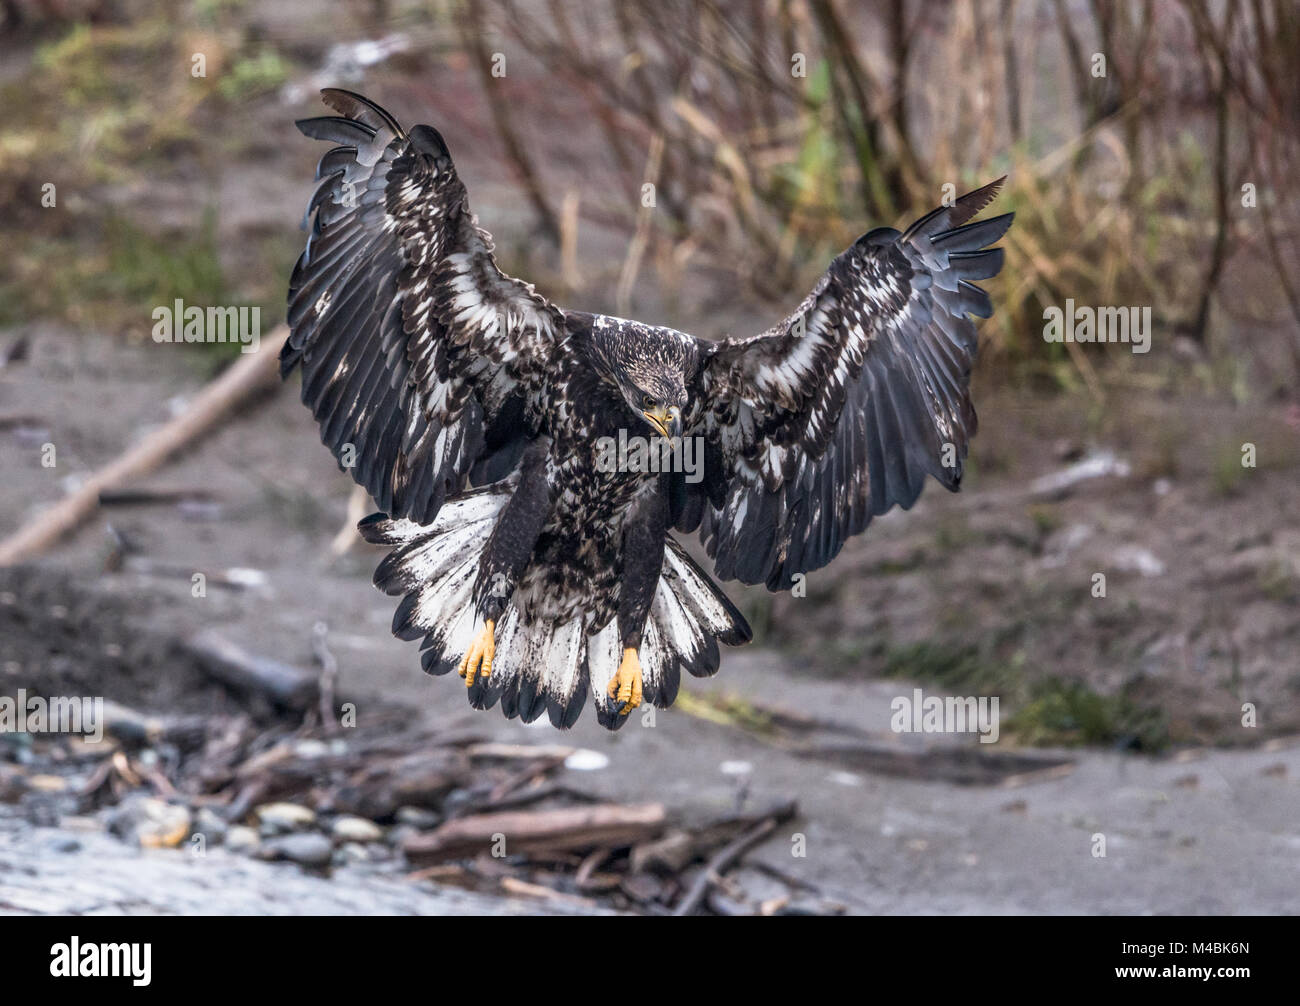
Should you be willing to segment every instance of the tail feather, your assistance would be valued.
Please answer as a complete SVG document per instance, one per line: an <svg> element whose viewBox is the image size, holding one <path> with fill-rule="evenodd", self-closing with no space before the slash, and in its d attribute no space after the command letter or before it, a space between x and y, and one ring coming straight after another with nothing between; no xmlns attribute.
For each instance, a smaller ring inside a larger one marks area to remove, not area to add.
<svg viewBox="0 0 1300 1006"><path fill-rule="evenodd" d="M480 676L468 690L470 704L473 708L483 710L491 709L498 701L502 701L506 683L517 681L527 630L518 608L512 605L507 609L497 627L493 671L487 678Z"/></svg>
<svg viewBox="0 0 1300 1006"><path fill-rule="evenodd" d="M576 722L586 701L589 674L587 664L587 638L582 620L574 619L558 628L551 637L543 682L546 695L546 708L553 726L566 730Z"/></svg>
<svg viewBox="0 0 1300 1006"><path fill-rule="evenodd" d="M667 538L662 572L645 626L639 654L644 702L665 709L673 704L680 688L681 668L700 678L717 672L720 660L718 642L738 646L752 639L752 631L743 616L708 575L699 567L674 537ZM600 724L614 730L628 719L618 713L617 704L608 694L608 686L622 658L616 627L612 622L588 644L591 688Z"/></svg>
<svg viewBox="0 0 1300 1006"><path fill-rule="evenodd" d="M432 524L426 526L407 519L391 519L376 515L362 521L357 529L368 542L396 547L379 565L374 575L374 584L390 595L405 594L394 615L392 630L396 637L411 640L423 637L421 664L428 674L443 675L455 667L472 641L476 629L473 596L479 555L490 534L495 519L509 497L510 484L500 483L458 496L443 507Z"/></svg>
<svg viewBox="0 0 1300 1006"><path fill-rule="evenodd" d="M473 594L481 554L513 486L499 482L448 500L431 526L375 514L358 527L365 540L394 548L375 571L375 584L390 594L403 596L393 620L393 634L406 639L423 638L421 664L428 674L444 675L456 667L479 629ZM593 632L582 618L560 623L526 620L522 610L512 602L497 623L494 669L467 690L471 706L485 710L499 703L505 716L531 722L546 713L554 726L565 730L576 722L590 694L601 725L614 730L627 721L607 691L622 657L616 619ZM675 540L668 538L661 575L647 620L640 650L644 701L662 709L672 705L679 691L682 667L695 676L713 675L719 667L718 641L735 646L752 638L744 617Z"/></svg>

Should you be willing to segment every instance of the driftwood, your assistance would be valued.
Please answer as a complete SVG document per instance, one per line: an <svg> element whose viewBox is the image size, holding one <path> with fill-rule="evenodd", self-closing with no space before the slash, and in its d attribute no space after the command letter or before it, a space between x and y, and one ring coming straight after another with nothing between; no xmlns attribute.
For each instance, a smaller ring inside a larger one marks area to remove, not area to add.
<svg viewBox="0 0 1300 1006"><path fill-rule="evenodd" d="M257 693L266 696L280 706L303 712L317 701L319 693L318 676L301 668L249 652L210 630L203 630L182 640L180 645L210 676L236 691Z"/></svg>
<svg viewBox="0 0 1300 1006"><path fill-rule="evenodd" d="M103 703L103 727L105 733L126 744L133 745L175 744L186 749L197 748L204 742L207 721L202 716L161 716L149 715L106 698Z"/></svg>
<svg viewBox="0 0 1300 1006"><path fill-rule="evenodd" d="M84 524L98 509L101 494L157 469L172 455L187 446L212 429L235 407L259 391L277 386L279 378L277 364L279 349L288 336L288 327L280 326L263 340L259 352L244 355L198 394L185 412L149 435L137 445L88 477L80 487L0 543L0 566L10 565L43 552Z"/></svg>
<svg viewBox="0 0 1300 1006"><path fill-rule="evenodd" d="M770 836L778 825L793 818L797 812L796 805L791 802L774 807L763 818L716 853L697 877L687 893L675 908L673 914L677 916L691 915L699 906L710 889L732 865L746 853Z"/></svg>
<svg viewBox="0 0 1300 1006"><path fill-rule="evenodd" d="M411 864L427 866L470 857L492 850L499 836L504 836L506 854L591 850L598 847L631 845L652 838L663 829L666 819L664 807L658 804L624 806L604 804L586 807L574 807L527 812L508 812L474 815L451 820L430 833L410 837L402 847Z"/></svg>
<svg viewBox="0 0 1300 1006"><path fill-rule="evenodd" d="M0 430L6 430L18 428L43 429L48 428L48 421L42 417L30 414L6 413L0 415Z"/></svg>
<svg viewBox="0 0 1300 1006"><path fill-rule="evenodd" d="M217 494L210 490L201 488L161 488L140 487L128 489L106 489L99 493L99 504L104 507L115 506L163 505L190 503L205 504L213 503L217 498Z"/></svg>
<svg viewBox="0 0 1300 1006"><path fill-rule="evenodd" d="M471 764L462 751L452 748L436 748L381 760L370 759L322 804L330 810L349 813L378 820L389 818L402 806L418 807L440 811L446 798L453 790L464 787L472 777Z"/></svg>

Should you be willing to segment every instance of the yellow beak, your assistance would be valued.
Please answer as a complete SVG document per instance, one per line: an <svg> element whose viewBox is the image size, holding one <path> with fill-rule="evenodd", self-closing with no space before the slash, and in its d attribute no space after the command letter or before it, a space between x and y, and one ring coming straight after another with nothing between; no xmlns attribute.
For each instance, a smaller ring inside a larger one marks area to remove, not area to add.
<svg viewBox="0 0 1300 1006"><path fill-rule="evenodd" d="M644 411L643 415L660 434L667 439L671 439L675 436L680 435L680 418L676 410L660 406L651 410Z"/></svg>

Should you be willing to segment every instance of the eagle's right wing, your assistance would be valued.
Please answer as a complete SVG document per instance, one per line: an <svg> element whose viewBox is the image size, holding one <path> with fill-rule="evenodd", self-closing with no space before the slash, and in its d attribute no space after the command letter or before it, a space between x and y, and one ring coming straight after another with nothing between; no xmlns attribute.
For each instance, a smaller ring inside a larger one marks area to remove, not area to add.
<svg viewBox="0 0 1300 1006"><path fill-rule="evenodd" d="M386 513L429 524L447 495L460 489L467 475L477 484L507 475L537 427L549 360L565 339L564 315L526 284L504 275L496 266L490 236L478 227L442 137L428 125L405 130L382 108L352 92L327 88L322 98L341 115L299 121L298 127L306 136L340 143L322 157L317 172L318 186L306 210L311 232L290 282L288 320L292 333L280 356L283 376L302 366L302 397L320 423L322 439Z"/></svg>

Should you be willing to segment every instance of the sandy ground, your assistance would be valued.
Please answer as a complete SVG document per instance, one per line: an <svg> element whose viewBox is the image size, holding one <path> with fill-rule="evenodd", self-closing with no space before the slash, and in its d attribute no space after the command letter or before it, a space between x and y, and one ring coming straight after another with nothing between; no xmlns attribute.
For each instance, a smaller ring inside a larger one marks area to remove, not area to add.
<svg viewBox="0 0 1300 1006"><path fill-rule="evenodd" d="M762 846L759 857L857 913L1289 913L1300 908L1300 751L1276 730L1229 751L1186 746L1158 759L1120 750L1071 750L1072 772L1032 776L1020 784L967 785L879 774L829 752L806 756L749 732L673 710L609 735L587 714L565 741L608 755L608 767L584 775L583 785L615 800L658 800L685 818L796 797L801 817ZM320 445L309 415L288 389L228 422L215 436L149 480L151 485L210 489L216 502L196 512L169 506L113 508L36 565L8 574L5 604L39 606L90 647L90 653L11 630L0 656L5 694L60 659L70 682L94 684L102 631L77 621L99 610L56 597L63 581L76 596L107 597L124 618L160 634L211 626L251 650L308 667L311 626L324 619L341 671L340 687L366 715L367 699L410 703L438 730L473 729L493 738L528 743L555 740L550 726L527 727L469 709L458 681L422 676L415 647L388 636L393 603L368 584L377 551L330 557L327 544L344 522L349 484ZM169 414L169 401L191 395L202 379L193 358L166 348L38 330L29 363L0 373L0 412L40 419L0 432L8 486L0 501L0 531L10 530ZM321 879L284 867L223 856L197 871L177 852L139 853L102 836L68 836L31 826L0 804L0 911L346 911L350 886L368 888L365 878ZM816 675L790 650L756 647L727 653L717 679L685 685L692 694L724 693L842 724L883 744L900 744L888 728L890 701L912 689L907 679L875 680L870 657L842 658L834 676ZM946 499L931 491L916 512L889 516L845 557L849 570L882 563L924 524L955 513L973 519L1027 476L1022 470L982 480L977 491ZM353 910L388 912L478 911L484 903L456 892L442 900L386 880ZM172 707L185 704L184 677L168 681L168 666L145 661L130 694L106 698ZM259 569L265 582L241 591L210 585L205 597L192 597L190 573ZM104 572L108 523L151 566ZM156 902L131 897L148 876L175 895ZM1268 662L1280 696L1296 671ZM41 468L40 445L57 444L57 467ZM897 623L908 617L909 597L903 592L891 614ZM1264 645L1294 637L1294 623L1283 623ZM986 575L1016 581L1020 561ZM1255 507L1262 524L1274 521L1271 498ZM862 626L846 624L840 642L857 640ZM263 894L268 883L287 884L273 899ZM491 910L521 911L537 905L499 904ZM1105 857L1094 856L1098 836L1105 836ZM991 747L1011 755L1012 738ZM121 646L101 659L122 660Z"/></svg>

